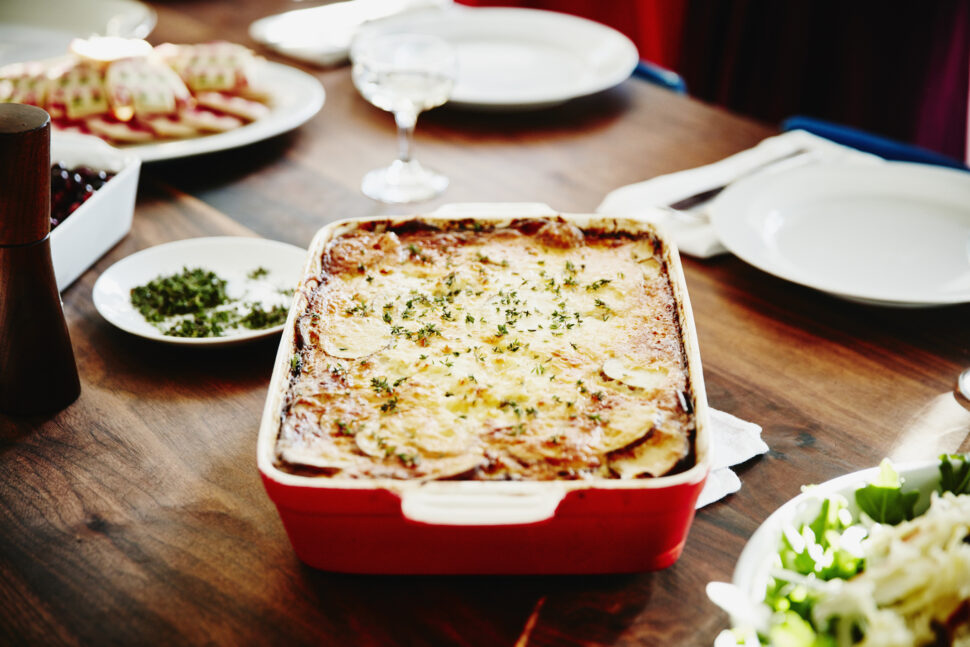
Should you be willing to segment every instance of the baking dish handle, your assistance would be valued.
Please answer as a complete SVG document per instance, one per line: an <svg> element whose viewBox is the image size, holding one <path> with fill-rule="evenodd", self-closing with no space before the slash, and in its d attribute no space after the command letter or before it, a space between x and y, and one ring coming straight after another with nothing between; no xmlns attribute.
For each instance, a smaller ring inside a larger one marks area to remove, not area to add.
<svg viewBox="0 0 970 647"><path fill-rule="evenodd" d="M403 493L401 507L403 516L412 521L436 525L484 526L495 525L519 525L535 523L552 519L566 491L558 490L508 494L469 492L438 492L419 489Z"/></svg>
<svg viewBox="0 0 970 647"><path fill-rule="evenodd" d="M558 214L551 207L543 203L510 203L454 203L443 205L434 211L430 216L445 218L469 218L486 216L515 218L549 216L554 216Z"/></svg>

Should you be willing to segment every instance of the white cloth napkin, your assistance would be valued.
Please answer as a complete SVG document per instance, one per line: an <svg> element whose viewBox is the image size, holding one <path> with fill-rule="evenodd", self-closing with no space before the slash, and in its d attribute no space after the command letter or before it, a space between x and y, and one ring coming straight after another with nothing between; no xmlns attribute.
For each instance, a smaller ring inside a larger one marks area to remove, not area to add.
<svg viewBox="0 0 970 647"><path fill-rule="evenodd" d="M730 467L744 462L758 455L766 453L770 447L761 439L762 429L759 425L745 421L728 413L711 409L710 417L712 444L711 449L713 461L711 472L696 504L696 508L701 508L739 490L741 486L740 480Z"/></svg>
<svg viewBox="0 0 970 647"><path fill-rule="evenodd" d="M802 130L794 130L764 140L754 147L708 165L666 175L616 189L607 195L596 211L601 214L642 219L661 225L683 253L704 258L723 253L727 251L717 238L711 225L703 219L694 222L672 216L669 212L656 208L709 189L729 183L742 174L760 165L800 149L810 150L812 155L768 167L763 173L779 172L794 165L806 163L858 161L864 163L882 162L879 157L840 145ZM713 201L699 205L691 211L704 215Z"/></svg>

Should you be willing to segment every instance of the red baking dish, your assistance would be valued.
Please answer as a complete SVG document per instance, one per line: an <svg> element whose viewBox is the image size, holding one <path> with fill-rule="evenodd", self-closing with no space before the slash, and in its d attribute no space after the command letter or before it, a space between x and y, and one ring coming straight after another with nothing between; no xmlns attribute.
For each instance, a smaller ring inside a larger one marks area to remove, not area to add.
<svg viewBox="0 0 970 647"><path fill-rule="evenodd" d="M259 433L258 466L269 497L275 503L298 558L313 567L338 572L384 574L526 574L635 572L665 568L675 562L682 550L694 515L694 506L710 470L708 412L692 314L677 250L657 231L679 311L696 422L695 461L690 469L670 476L631 480L609 479L546 481L431 481L340 479L289 473L276 468L275 444L279 430L281 404L293 346L295 313L304 307L299 289L280 346ZM544 205L477 204L447 206L421 219L427 221L448 218L483 218L491 222L507 222L515 218L558 215ZM327 240L354 225L354 221L341 221L322 228L312 243L305 275L313 274ZM563 215L580 227L608 222L614 227L636 231L653 230L649 224L590 216Z"/></svg>

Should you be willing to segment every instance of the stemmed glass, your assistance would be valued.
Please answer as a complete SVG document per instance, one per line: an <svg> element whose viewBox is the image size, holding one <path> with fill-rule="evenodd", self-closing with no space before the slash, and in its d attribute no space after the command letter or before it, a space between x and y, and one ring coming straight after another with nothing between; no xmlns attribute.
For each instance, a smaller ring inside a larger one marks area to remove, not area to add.
<svg viewBox="0 0 970 647"><path fill-rule="evenodd" d="M445 40L429 35L405 33L363 35L355 40L351 49L353 82L364 98L377 107L394 114L398 132L399 158L386 167L366 173L361 186L362 192L373 199L389 203L406 203L427 200L439 195L448 185L448 178L423 166L412 157L413 132L419 112L442 105L448 100L457 74L456 52Z"/></svg>

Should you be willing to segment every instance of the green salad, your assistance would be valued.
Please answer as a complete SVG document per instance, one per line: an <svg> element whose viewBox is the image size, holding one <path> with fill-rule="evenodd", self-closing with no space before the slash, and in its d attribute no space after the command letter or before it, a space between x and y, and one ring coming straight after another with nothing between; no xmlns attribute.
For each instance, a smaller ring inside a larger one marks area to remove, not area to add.
<svg viewBox="0 0 970 647"><path fill-rule="evenodd" d="M732 629L729 640L720 639L716 644L773 645L778 647L911 646L970 646L970 455L943 455L940 459L938 484L924 510L919 508L920 492L908 490L889 460L883 460L877 480L854 491L854 509L843 496L825 497L816 516L805 523L791 524L784 528L765 595L764 621L758 626Z"/></svg>

